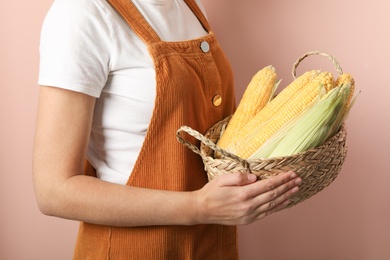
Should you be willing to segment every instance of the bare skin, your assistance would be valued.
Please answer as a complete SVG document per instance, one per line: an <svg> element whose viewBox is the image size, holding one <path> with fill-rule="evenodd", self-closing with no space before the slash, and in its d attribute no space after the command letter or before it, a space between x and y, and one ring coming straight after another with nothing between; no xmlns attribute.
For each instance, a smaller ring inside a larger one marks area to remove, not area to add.
<svg viewBox="0 0 390 260"><path fill-rule="evenodd" d="M84 94L52 87L41 87L40 91L33 157L33 179L37 201L40 209L46 215L98 224L116 226L180 225L190 225L204 223L210 223L231 225L248 224L260 219L286 206L290 197L298 191L301 180L295 173L287 172L263 181L256 181L256 177L251 174L236 173L223 175L216 178L199 190L191 192L178 192L148 189L115 184L103 181L96 178L83 175L83 168L95 102L95 98Z"/></svg>

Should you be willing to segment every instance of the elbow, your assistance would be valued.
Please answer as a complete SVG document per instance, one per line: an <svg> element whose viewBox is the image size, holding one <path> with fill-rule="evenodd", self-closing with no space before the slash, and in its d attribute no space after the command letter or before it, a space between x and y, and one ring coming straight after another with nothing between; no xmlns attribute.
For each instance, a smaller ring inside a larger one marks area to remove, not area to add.
<svg viewBox="0 0 390 260"><path fill-rule="evenodd" d="M44 215L49 216L55 216L54 211L53 209L48 202L42 199L40 199L37 197L36 196L37 204L38 208L40 212Z"/></svg>
<svg viewBox="0 0 390 260"><path fill-rule="evenodd" d="M34 179L33 183L35 195L37 206L40 212L45 215L50 216L58 216L59 214L60 207L61 203L61 201L57 198L62 197L58 195L58 191L55 187L54 185L49 185L49 183L35 179Z"/></svg>
<svg viewBox="0 0 390 260"><path fill-rule="evenodd" d="M35 195L37 206L40 212L45 215L50 216L54 216L58 215L56 213L57 211L55 206L56 204L54 201L53 195L52 197L49 192L43 190L39 187L35 187Z"/></svg>

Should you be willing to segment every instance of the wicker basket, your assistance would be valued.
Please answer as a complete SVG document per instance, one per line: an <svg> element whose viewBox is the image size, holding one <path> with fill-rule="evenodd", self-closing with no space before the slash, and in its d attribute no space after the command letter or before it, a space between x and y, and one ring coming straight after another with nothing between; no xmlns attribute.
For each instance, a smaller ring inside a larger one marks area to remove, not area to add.
<svg viewBox="0 0 390 260"><path fill-rule="evenodd" d="M178 141L202 157L209 181L219 175L228 173L239 172L246 172L255 174L259 180L268 178L290 170L298 174L302 179L299 192L290 198L291 202L287 208L295 205L309 198L325 188L335 180L339 173L343 164L347 154L346 137L346 128L344 123L336 134L320 146L292 156L277 157L265 159L243 159L220 148L216 144L220 138L221 132L227 125L231 117L227 117L210 128L204 135L189 127L183 126L177 131L176 136ZM199 148L183 138L182 132L185 132L202 142ZM215 151L220 154L219 158L214 157ZM293 69L293 75L295 78L295 69ZM313 52L312 54L322 54Z"/></svg>
<svg viewBox="0 0 390 260"><path fill-rule="evenodd" d="M239 172L245 172L252 173L258 176L258 179L264 179L291 170L298 174L302 179L299 192L291 198L291 202L288 207L295 205L309 198L323 189L333 182L340 171L347 154L346 139L346 129L343 124L339 132L322 145L316 148L291 156L269 158L267 159L256 159L246 160L238 157L216 146L216 143L219 139L221 131L226 125L230 119L229 117L217 123L203 135L196 131L188 127L184 126L179 129L177 133L177 137L178 141L193 151L201 156L207 172L208 178L210 180L219 175L228 173ZM181 134L184 131L201 141L200 149L183 138ZM214 151L217 151L224 156L220 159L214 157Z"/></svg>

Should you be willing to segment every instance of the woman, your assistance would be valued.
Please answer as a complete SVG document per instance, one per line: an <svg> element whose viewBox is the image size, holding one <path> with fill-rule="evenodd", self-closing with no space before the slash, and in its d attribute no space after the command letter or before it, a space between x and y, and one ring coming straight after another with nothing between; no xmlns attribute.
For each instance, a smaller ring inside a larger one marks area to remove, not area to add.
<svg viewBox="0 0 390 260"><path fill-rule="evenodd" d="M187 125L203 133L215 123L233 113L235 106L232 71L227 60L210 28L199 0L55 0L44 22L41 38L40 92L34 150L33 178L39 208L44 214L81 221L75 250L74 259L238 259L236 225L251 223L286 206L291 195L297 192L301 179L291 172L263 181L256 181L255 175L239 173L220 176L208 183L200 157L176 141L175 132L181 125Z"/></svg>

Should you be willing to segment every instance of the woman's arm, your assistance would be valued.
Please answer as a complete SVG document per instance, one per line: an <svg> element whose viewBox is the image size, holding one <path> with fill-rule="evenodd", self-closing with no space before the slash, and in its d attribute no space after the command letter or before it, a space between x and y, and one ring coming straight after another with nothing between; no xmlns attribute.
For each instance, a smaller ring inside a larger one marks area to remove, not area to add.
<svg viewBox="0 0 390 260"><path fill-rule="evenodd" d="M216 178L201 189L193 192L178 192L146 189L110 183L83 174L84 160L91 128L95 98L84 94L53 87L41 87L40 92L33 156L33 179L38 206L42 212L47 215L105 225L122 226L177 225L187 225L203 223L236 224L245 224L250 223L284 206L292 194L298 190L297 186L301 181L291 173L286 173L268 180L256 182L253 175L243 174L230 174Z"/></svg>

